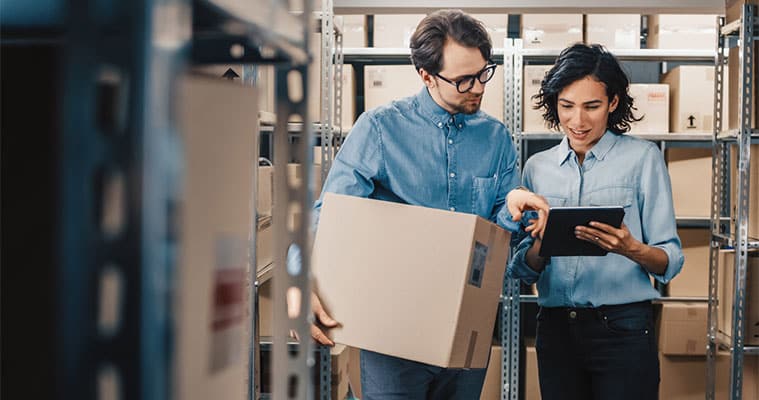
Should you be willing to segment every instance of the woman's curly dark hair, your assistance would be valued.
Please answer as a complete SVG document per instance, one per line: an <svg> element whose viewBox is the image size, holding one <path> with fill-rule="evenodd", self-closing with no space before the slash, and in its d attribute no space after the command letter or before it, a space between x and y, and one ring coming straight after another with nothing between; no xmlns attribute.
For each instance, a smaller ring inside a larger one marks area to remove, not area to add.
<svg viewBox="0 0 759 400"><path fill-rule="evenodd" d="M602 46L597 44L588 45L579 43L562 50L555 64L546 75L542 81L539 93L531 97L537 101L534 109L544 109L543 117L550 129L558 129L560 124L557 108L558 96L563 89L574 82L589 76L604 84L609 101L618 96L618 106L609 116L607 123L607 129L617 134L621 134L630 130L630 123L642 120L642 117L636 118L633 114L633 98L628 94L629 80L620 65L617 59Z"/></svg>

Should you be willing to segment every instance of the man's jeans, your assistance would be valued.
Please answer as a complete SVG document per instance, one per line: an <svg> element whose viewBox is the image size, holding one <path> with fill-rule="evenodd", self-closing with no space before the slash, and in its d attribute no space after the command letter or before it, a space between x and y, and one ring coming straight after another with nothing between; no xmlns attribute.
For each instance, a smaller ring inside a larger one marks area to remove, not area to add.
<svg viewBox="0 0 759 400"><path fill-rule="evenodd" d="M361 349L361 372L362 400L400 400L455 399L460 400L479 399L485 376L486 369L447 369L385 355Z"/></svg>
<svg viewBox="0 0 759 400"><path fill-rule="evenodd" d="M636 303L595 308L541 308L538 314L538 323L536 344L542 400L625 400L654 400L658 398L659 366L653 319L653 307L650 302Z"/></svg>

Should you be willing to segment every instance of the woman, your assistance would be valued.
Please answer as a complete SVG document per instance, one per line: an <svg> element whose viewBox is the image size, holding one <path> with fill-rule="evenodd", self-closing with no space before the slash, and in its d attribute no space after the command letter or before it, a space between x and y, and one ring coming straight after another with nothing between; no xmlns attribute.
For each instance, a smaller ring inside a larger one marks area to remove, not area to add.
<svg viewBox="0 0 759 400"><path fill-rule="evenodd" d="M680 271L683 263L681 244L677 235L669 176L659 148L652 143L625 135L633 121L633 100L628 93L629 81L616 59L600 45L577 44L562 51L555 65L546 75L536 101L551 129L561 128L565 136L559 145L531 157L525 165L523 183L530 190L545 197L551 206L624 206L625 216L620 229L596 222L574 228L576 237L595 244L610 252L604 257L539 257L541 239L528 236L519 242L507 273L529 284L537 282L539 311L536 344L541 392L543 400L563 399L658 399L659 368L651 300L660 296L650 283L650 276L665 284Z"/></svg>

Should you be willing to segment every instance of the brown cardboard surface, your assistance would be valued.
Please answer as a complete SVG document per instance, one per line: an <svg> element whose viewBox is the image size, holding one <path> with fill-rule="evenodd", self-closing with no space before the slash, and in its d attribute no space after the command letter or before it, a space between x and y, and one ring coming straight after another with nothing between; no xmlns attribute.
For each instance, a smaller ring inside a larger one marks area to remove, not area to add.
<svg viewBox="0 0 759 400"><path fill-rule="evenodd" d="M360 366L360 349L352 347L348 347L349 351L349 358L347 367L350 386L351 391L355 397L361 399L362 395L361 381L360 379L361 375Z"/></svg>
<svg viewBox="0 0 759 400"><path fill-rule="evenodd" d="M272 215L273 187L273 167L269 166L258 166L258 176L257 207L257 212L259 216L267 216Z"/></svg>
<svg viewBox="0 0 759 400"><path fill-rule="evenodd" d="M709 229L703 228L690 228L686 229L678 229L678 234L682 243L682 249L685 260L681 272L667 284L667 295L674 297L687 297L691 296L706 297L708 294L709 254L711 235Z"/></svg>
<svg viewBox="0 0 759 400"><path fill-rule="evenodd" d="M613 51L617 49L640 49L640 42L641 18L640 14L586 14L585 33L585 42L589 44L601 44Z"/></svg>
<svg viewBox="0 0 759 400"><path fill-rule="evenodd" d="M706 384L706 356L669 356L660 354L660 383L659 398L663 400L701 400L705 398ZM754 356L744 356L744 367L743 399L756 399L759 394L759 369L757 365L758 357ZM726 354L722 353L717 356L715 395L716 400L726 400L730 398L728 394L729 382L730 360Z"/></svg>
<svg viewBox="0 0 759 400"><path fill-rule="evenodd" d="M490 357L487 367L486 375L480 397L480 400L500 400L501 398L502 375L501 371L502 359L502 346L491 346Z"/></svg>
<svg viewBox="0 0 759 400"><path fill-rule="evenodd" d="M524 67L523 90L523 132L528 133L532 132L537 133L544 133L549 131L544 122L542 109L534 110L535 101L532 96L538 94L541 87L541 83L544 78L546 73L552 68L552 65L529 65Z"/></svg>
<svg viewBox="0 0 759 400"><path fill-rule="evenodd" d="M738 47L729 48L728 59L728 65L734 66L727 71L727 85L730 98L728 105L727 113L722 114L728 116L728 129L736 129L740 128L740 116L741 104L739 96L741 92L740 87L740 75L741 71L740 64L740 52ZM756 101L756 97L751 97L751 110L749 114L751 128L756 128L756 116L757 112ZM759 68L755 58L754 63L754 77L758 75ZM754 80L753 92L756 93L757 84ZM756 54L757 47L755 43L754 48L754 54Z"/></svg>
<svg viewBox="0 0 759 400"><path fill-rule="evenodd" d="M179 81L175 98L180 100L175 111L185 151L185 173L179 210L180 234L182 243L179 247L174 317L176 333L174 359L176 397L181 399L244 398L247 392L247 358L249 339L250 316L248 292L250 271L248 252L255 191L253 180L253 150L257 145L257 114L249 111L257 109L255 89L235 83L184 76Z"/></svg>
<svg viewBox="0 0 759 400"><path fill-rule="evenodd" d="M648 22L649 30L647 42L648 48L669 49L697 49L714 50L716 43L716 15L691 15L669 14L661 14L659 15L651 15Z"/></svg>
<svg viewBox="0 0 759 400"><path fill-rule="evenodd" d="M683 65L672 69L662 79L662 83L668 84L670 89L670 132L685 133L714 133L714 66L694 65Z"/></svg>
<svg viewBox="0 0 759 400"><path fill-rule="evenodd" d="M659 320L659 351L665 355L705 355L707 342L706 338L707 332L707 303L664 303L662 307L662 311Z"/></svg>
<svg viewBox="0 0 759 400"><path fill-rule="evenodd" d="M721 250L718 259L719 268L718 277L718 329L728 337L732 336L733 307L735 292L735 250ZM750 251L747 259L744 324L745 328L744 335L744 345L759 345L759 253Z"/></svg>
<svg viewBox="0 0 759 400"><path fill-rule="evenodd" d="M387 48L401 48L408 49L411 37L420 21L425 17L425 14L403 14L383 15L379 14L374 16L374 47Z"/></svg>
<svg viewBox="0 0 759 400"><path fill-rule="evenodd" d="M749 193L748 216L747 226L748 230L748 236L754 239L759 239L759 144L755 144L750 146L750 150L751 161L748 167L749 177ZM738 181L738 145L730 145L730 160L729 169L731 193L730 194L731 204L730 208L731 212L731 217L734 223L737 217Z"/></svg>
<svg viewBox="0 0 759 400"><path fill-rule="evenodd" d="M314 284L326 309L343 326L332 331L335 342L443 367L485 368L508 252L508 232L474 215L326 193L313 253ZM359 297L354 290L358 284L362 289Z"/></svg>
<svg viewBox="0 0 759 400"><path fill-rule="evenodd" d="M679 148L671 147L666 150L666 157L672 188L675 213L677 217L709 217L711 208L712 148Z"/></svg>
<svg viewBox="0 0 759 400"><path fill-rule="evenodd" d="M523 40L523 48L563 49L575 43L579 43L583 42L583 18L582 14L522 14L521 19L521 37Z"/></svg>
<svg viewBox="0 0 759 400"><path fill-rule="evenodd" d="M631 133L636 134L665 134L669 132L669 89L667 84L630 84L629 93L634 99L634 106L638 109L633 112L636 117L644 116L642 120L631 124Z"/></svg>
<svg viewBox="0 0 759 400"><path fill-rule="evenodd" d="M423 89L423 82L413 66L409 65L396 65L394 66L366 66L364 71L365 83L365 109L367 111L395 100L414 95Z"/></svg>

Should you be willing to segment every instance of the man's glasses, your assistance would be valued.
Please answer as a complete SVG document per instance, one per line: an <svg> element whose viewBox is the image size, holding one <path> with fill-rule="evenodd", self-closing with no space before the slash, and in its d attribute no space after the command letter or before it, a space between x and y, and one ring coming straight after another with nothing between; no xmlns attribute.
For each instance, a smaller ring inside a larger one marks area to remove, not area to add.
<svg viewBox="0 0 759 400"><path fill-rule="evenodd" d="M473 88L476 80L477 80L482 84L484 84L491 80L495 74L496 64L489 64L482 69L482 70L475 74L464 76L456 81L450 80L438 74L434 74L439 78L455 86L459 93L467 93Z"/></svg>

